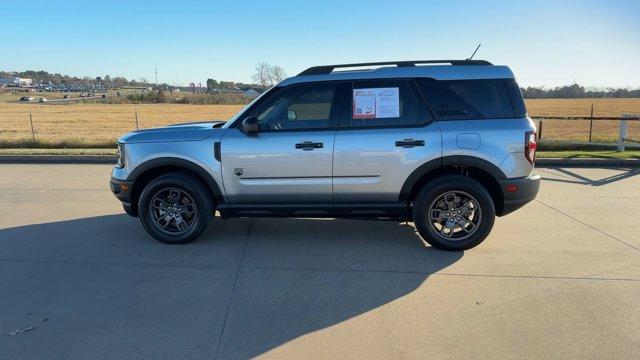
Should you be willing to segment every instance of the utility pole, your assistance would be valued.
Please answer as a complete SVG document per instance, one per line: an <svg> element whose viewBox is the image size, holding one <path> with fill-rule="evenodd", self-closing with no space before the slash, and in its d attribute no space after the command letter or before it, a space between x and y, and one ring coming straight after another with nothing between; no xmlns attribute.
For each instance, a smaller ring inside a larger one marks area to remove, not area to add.
<svg viewBox="0 0 640 360"><path fill-rule="evenodd" d="M157 88L158 82L158 76L157 67L153 68L155 69L155 84Z"/></svg>

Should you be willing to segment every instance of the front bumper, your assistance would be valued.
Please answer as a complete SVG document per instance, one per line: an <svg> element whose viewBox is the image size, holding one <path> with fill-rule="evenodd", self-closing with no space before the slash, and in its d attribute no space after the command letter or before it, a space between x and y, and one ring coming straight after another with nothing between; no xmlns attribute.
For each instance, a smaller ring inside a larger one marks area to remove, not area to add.
<svg viewBox="0 0 640 360"><path fill-rule="evenodd" d="M510 213L520 208L535 198L539 190L541 176L536 174L524 178L508 179L498 179L502 193L503 202L501 207L499 206L497 210L497 215L502 216Z"/></svg>
<svg viewBox="0 0 640 360"><path fill-rule="evenodd" d="M137 216L137 211L132 205L131 192L133 184L133 181L122 180L111 178L110 183L110 187L112 192L118 200L120 200L126 213L132 216Z"/></svg>

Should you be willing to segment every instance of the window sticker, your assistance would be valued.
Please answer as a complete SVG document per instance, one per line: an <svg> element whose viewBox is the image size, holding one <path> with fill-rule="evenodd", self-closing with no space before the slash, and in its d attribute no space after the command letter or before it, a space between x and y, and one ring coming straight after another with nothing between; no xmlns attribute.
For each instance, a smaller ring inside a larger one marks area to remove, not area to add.
<svg viewBox="0 0 640 360"><path fill-rule="evenodd" d="M353 89L353 119L395 118L400 117L399 104L399 87L392 87L390 88L371 88Z"/></svg>

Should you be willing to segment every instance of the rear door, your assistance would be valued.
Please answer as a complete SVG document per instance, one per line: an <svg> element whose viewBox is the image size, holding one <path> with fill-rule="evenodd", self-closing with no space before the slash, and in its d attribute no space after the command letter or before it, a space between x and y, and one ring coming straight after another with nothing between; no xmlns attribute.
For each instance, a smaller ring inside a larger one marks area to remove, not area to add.
<svg viewBox="0 0 640 360"><path fill-rule="evenodd" d="M257 116L260 129L259 133L250 135L244 133L238 128L231 128L223 137L221 141L222 171L225 190L232 206L256 204L260 205L275 204L316 204L330 210L332 201L332 162L334 138L337 127L339 108L336 104L337 94L337 85L330 83L311 83L287 87L273 95L248 116Z"/></svg>
<svg viewBox="0 0 640 360"><path fill-rule="evenodd" d="M441 134L414 80L381 80L361 81L350 83L348 91L348 104L344 107L339 129L335 138L333 191L335 210L339 212L341 208L347 209L362 203L382 205L401 206L398 200L400 191L404 182L411 173L422 164L441 157Z"/></svg>

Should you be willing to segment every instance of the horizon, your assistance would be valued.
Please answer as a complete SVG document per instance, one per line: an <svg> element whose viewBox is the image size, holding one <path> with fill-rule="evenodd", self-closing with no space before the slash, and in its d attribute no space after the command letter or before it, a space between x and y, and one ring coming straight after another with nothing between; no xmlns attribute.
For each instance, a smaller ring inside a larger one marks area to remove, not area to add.
<svg viewBox="0 0 640 360"><path fill-rule="evenodd" d="M407 1L397 2L390 8L377 1L344 4L333 0L311 6L290 1L267 4L257 2L248 7L233 3L213 4L199 1L126 3L119 1L103 4L69 1L59 5L38 0L30 2L2 4L10 15L0 25L4 38L3 68L7 71L42 70L76 77L121 76L131 79L145 78L154 84L154 68L158 67L158 82L171 84L205 83L207 78L253 84L251 76L257 63L263 61L283 67L290 77L311 66L326 64L437 58L463 59L469 57L478 44L483 44L474 58L511 66L521 87L553 88L577 83L588 89L624 88L633 89L640 87L640 73L636 65L640 52L640 26L633 18L640 10L640 2L622 0L607 2L588 0L568 4L549 1L521 4L488 1L481 3L465 1L457 2L455 8L443 1L419 2ZM35 18L34 13L47 15Z"/></svg>
<svg viewBox="0 0 640 360"><path fill-rule="evenodd" d="M564 84L551 87L549 86L523 86L519 83L520 88L529 88L547 90L552 90L575 85L581 86L587 91L603 91L605 92L611 90L639 90L640 86L634 87L591 87L576 83ZM57 73L57 74L62 76L66 76L77 79L82 80L83 77L88 77L93 81L98 77L104 78L107 75L113 78L121 76L117 74L94 75L79 76ZM248 82L235 81L227 79L212 79L221 82L229 81L238 84L256 86L265 86L256 83L253 79ZM39 72L40 71L46 71L42 69L34 70L36 69L29 69L21 71L9 70L4 70L0 69L0 73L19 73L29 71ZM159 82L158 85L163 85L181 87L189 87L188 84L178 84L174 85L172 84ZM128 81L138 82L139 77L132 77L131 79L127 78ZM154 82L146 78L147 82L145 84L150 85L154 85ZM12 75L14 76L27 78L29 75ZM55 75L55 73L47 72L50 75ZM206 83L206 79L201 83ZM287 77L296 76L294 75L290 75ZM206 84L201 86L205 87Z"/></svg>

